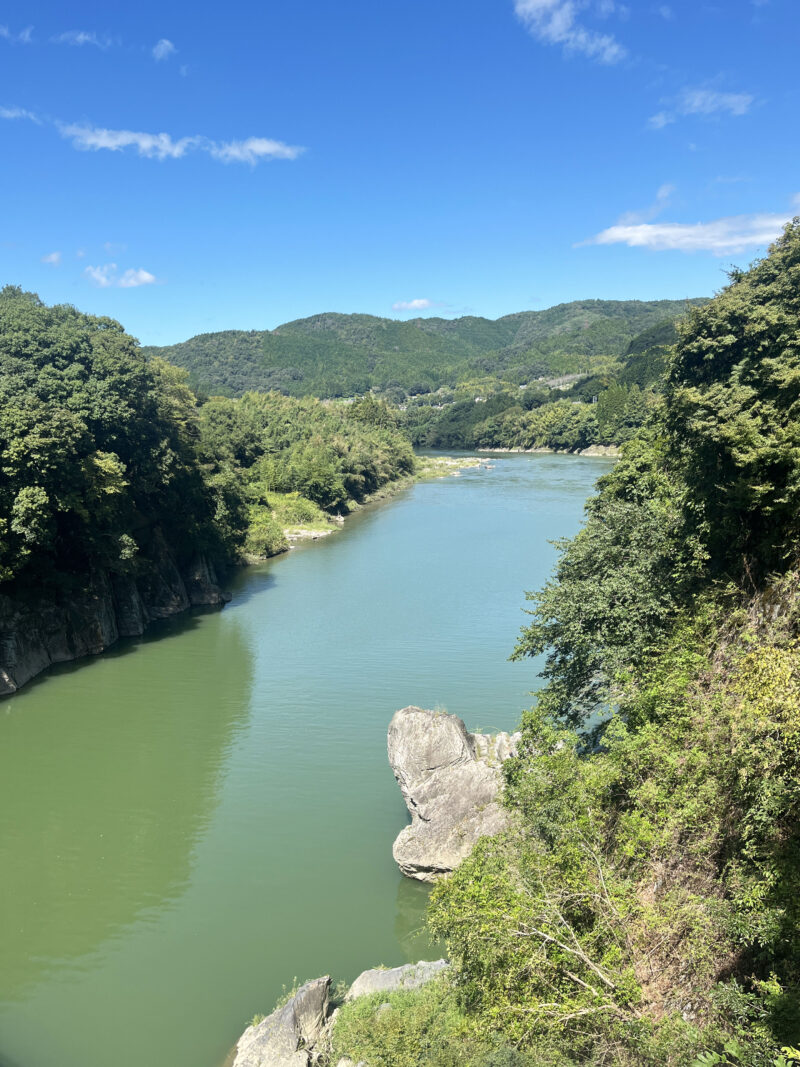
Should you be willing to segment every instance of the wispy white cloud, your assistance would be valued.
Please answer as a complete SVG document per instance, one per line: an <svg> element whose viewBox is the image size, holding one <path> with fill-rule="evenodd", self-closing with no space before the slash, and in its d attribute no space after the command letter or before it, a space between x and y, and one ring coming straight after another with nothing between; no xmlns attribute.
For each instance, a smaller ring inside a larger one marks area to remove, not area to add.
<svg viewBox="0 0 800 1067"><path fill-rule="evenodd" d="M724 115L741 116L747 113L755 101L755 97L748 93L721 92L714 89L700 87L698 88L686 88L672 101L668 103L668 107L650 117L647 125L653 129L661 129L670 124L676 122L678 118L695 115L706 116Z"/></svg>
<svg viewBox="0 0 800 1067"><path fill-rule="evenodd" d="M103 266L87 266L84 271L84 275L92 281L97 286L103 288L112 286L114 283L114 276L118 266L114 262Z"/></svg>
<svg viewBox="0 0 800 1067"><path fill-rule="evenodd" d="M646 208L623 214L618 221L618 225L632 225L651 221L661 214L669 204L676 189L674 185L666 183L661 185L657 191L654 202Z"/></svg>
<svg viewBox="0 0 800 1067"><path fill-rule="evenodd" d="M201 138L195 137L186 137L175 140L166 133L155 134L125 130L114 130L77 124L58 124L61 134L72 141L74 147L85 150L103 150L119 151L132 147L142 156L160 159L183 157L188 150L199 145Z"/></svg>
<svg viewBox="0 0 800 1067"><path fill-rule="evenodd" d="M0 25L0 39L4 39L11 43L16 43L29 44L33 43L32 32L33 34L33 26L28 26L18 33L13 33L7 25Z"/></svg>
<svg viewBox="0 0 800 1067"><path fill-rule="evenodd" d="M277 159L294 160L305 150L301 147L288 145L282 142L265 138L252 137L244 140L219 143L208 142L202 146L215 158L225 162L243 162L254 164L261 159Z"/></svg>
<svg viewBox="0 0 800 1067"><path fill-rule="evenodd" d="M16 107L0 107L0 118L9 120L22 119L28 120L40 125L41 121L36 114L28 110Z"/></svg>
<svg viewBox="0 0 800 1067"><path fill-rule="evenodd" d="M424 298L419 298L406 301L399 301L392 304L392 310L397 311L417 311L426 310L440 305L430 299Z"/></svg>
<svg viewBox="0 0 800 1067"><path fill-rule="evenodd" d="M120 288L133 288L157 283L157 279L153 274L143 269L127 269L121 275L117 274L118 269L116 263L110 263L100 266L87 266L84 271L84 275L97 286L101 288L115 287Z"/></svg>
<svg viewBox="0 0 800 1067"><path fill-rule="evenodd" d="M579 53L607 64L613 64L622 60L628 54L625 48L612 34L600 33L583 25L578 18L579 3L574 0L514 0L515 12L532 35L544 43L560 45L568 52ZM601 0L600 13L608 15L616 11L619 6L613 2L603 8Z"/></svg>
<svg viewBox="0 0 800 1067"><path fill-rule="evenodd" d="M169 39L161 38L152 49L152 56L158 61L166 60L171 55L178 51L175 46Z"/></svg>
<svg viewBox="0 0 800 1067"><path fill-rule="evenodd" d="M678 108L681 114L686 115L696 114L709 115L720 113L727 113L737 117L746 114L756 99L750 93L736 93L722 92L705 88L683 89L678 101Z"/></svg>
<svg viewBox="0 0 800 1067"><path fill-rule="evenodd" d="M115 130L76 124L59 124L60 131L77 149L121 151L131 147L141 156L162 160L181 158L193 150L200 150L223 162L244 162L253 165L263 159L295 160L304 150L301 146L293 146L268 138L252 137L241 141L217 142L199 135L173 139L169 134L161 133L156 134L126 130Z"/></svg>
<svg viewBox="0 0 800 1067"><path fill-rule="evenodd" d="M140 268L140 269L127 269L120 278L117 284L120 288L132 288L156 283L157 279L152 273Z"/></svg>
<svg viewBox="0 0 800 1067"><path fill-rule="evenodd" d="M108 36L99 37L94 31L70 30L50 38L51 43L63 44L80 47L86 45L90 45L105 50L110 47L113 42Z"/></svg>
<svg viewBox="0 0 800 1067"><path fill-rule="evenodd" d="M673 8L666 4L662 4L656 9L658 14L666 21L670 21L674 16Z"/></svg>
<svg viewBox="0 0 800 1067"><path fill-rule="evenodd" d="M600 245L624 244L630 247L646 248L655 251L668 250L687 252L710 252L718 256L745 252L749 249L767 246L778 236L791 217L787 214L759 213L726 217L707 222L686 223L648 223L628 224L620 223L605 230L582 244Z"/></svg>
<svg viewBox="0 0 800 1067"><path fill-rule="evenodd" d="M62 253L59 251L54 251L45 255L41 259L42 263L54 266L60 266L62 259Z"/></svg>

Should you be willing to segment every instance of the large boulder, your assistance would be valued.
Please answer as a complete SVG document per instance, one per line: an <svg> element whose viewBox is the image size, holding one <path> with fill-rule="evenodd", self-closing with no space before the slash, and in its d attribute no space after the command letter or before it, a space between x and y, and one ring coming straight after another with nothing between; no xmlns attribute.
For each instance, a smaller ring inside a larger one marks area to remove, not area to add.
<svg viewBox="0 0 800 1067"><path fill-rule="evenodd" d="M392 968L376 968L362 972L354 981L345 998L348 1001L377 992L388 993L406 989L416 989L426 984L448 968L447 960L441 959L433 962L422 961Z"/></svg>
<svg viewBox="0 0 800 1067"><path fill-rule="evenodd" d="M328 1016L330 977L326 976L305 983L285 1005L257 1024L248 1028L238 1041L232 1067L307 1067L312 1059L313 1050L323 1033Z"/></svg>
<svg viewBox="0 0 800 1067"><path fill-rule="evenodd" d="M471 734L458 716L407 706L394 714L388 730L388 751L389 761L411 816L411 823L401 831L394 844L393 855L404 875L429 882L454 869L469 853L479 837L498 833L508 826L509 815L499 802L502 786L501 763L515 752L521 735L502 733L495 735Z"/></svg>

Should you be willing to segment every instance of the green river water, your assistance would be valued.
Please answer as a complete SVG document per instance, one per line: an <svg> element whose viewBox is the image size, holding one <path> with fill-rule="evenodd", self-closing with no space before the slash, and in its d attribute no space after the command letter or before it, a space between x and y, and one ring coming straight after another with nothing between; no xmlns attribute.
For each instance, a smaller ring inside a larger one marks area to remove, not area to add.
<svg viewBox="0 0 800 1067"><path fill-rule="evenodd" d="M407 817L385 755L386 728L395 709L408 704L446 707L474 729L513 729L536 683L535 664L507 662L523 617L524 591L545 581L556 555L548 540L576 532L593 480L610 468L607 460L550 455L505 455L455 478L423 483L351 518L341 533L234 576L232 602L221 612L180 618L91 660L55 669L0 705L0 1067L218 1067L253 1013L269 1011L286 983L324 973L349 980L366 967L431 956L422 928L426 888L401 878L391 858L391 844Z"/></svg>

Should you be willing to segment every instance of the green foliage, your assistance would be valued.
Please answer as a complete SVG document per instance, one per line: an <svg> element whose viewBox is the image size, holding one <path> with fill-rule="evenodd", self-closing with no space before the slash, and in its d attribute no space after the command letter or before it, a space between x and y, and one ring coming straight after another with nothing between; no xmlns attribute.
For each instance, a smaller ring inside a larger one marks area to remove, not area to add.
<svg viewBox="0 0 800 1067"><path fill-rule="evenodd" d="M46 307L35 295L7 286L0 294L0 581L35 575L40 578L62 572L82 573L94 568L122 571L134 566L139 553L147 557L157 523L179 555L186 557L201 548L222 557L235 550L236 532L214 522L219 505L214 488L205 482L196 456L197 406L182 372L157 360L147 363L134 341L114 320L84 315L69 306Z"/></svg>
<svg viewBox="0 0 800 1067"><path fill-rule="evenodd" d="M470 316L451 320L428 318L402 322L365 315L323 314L285 324L272 331L228 331L197 336L181 344L146 350L190 371L193 384L208 392L241 395L249 390L278 391L295 396L345 397L377 390L399 403L406 395L416 395L488 374L521 384L550 375L583 372L594 357L622 356L636 334L649 327L684 314L687 307L704 301L589 301L567 303L541 312L523 312L493 321Z"/></svg>
<svg viewBox="0 0 800 1067"><path fill-rule="evenodd" d="M534 596L533 622L523 632L516 655L546 654L545 688L523 722L520 754L504 766L513 827L502 837L481 841L467 861L433 891L431 922L454 962L454 988L476 1034L496 1031L522 1049L559 1049L585 1064L788 1067L800 1036L800 605L798 559L797 347L800 334L800 222L793 223L763 261L744 273L686 324L670 358L665 394L588 505L586 525L563 549L555 578ZM620 425L634 388L611 384L597 413L602 432Z"/></svg>
<svg viewBox="0 0 800 1067"><path fill-rule="evenodd" d="M367 996L342 1004L333 1031L331 1063L345 1056L355 1063L363 1062L372 1067L567 1067L573 1060L519 1049L492 1034L477 1035L470 1019L446 981L438 980L419 989Z"/></svg>
<svg viewBox="0 0 800 1067"><path fill-rule="evenodd" d="M708 545L714 570L737 577L749 570L758 578L784 566L796 546L800 526L800 222L797 218L772 247L769 256L744 272L733 272L731 284L704 308L693 311L670 364L667 386L667 424L672 452L680 464L687 491L686 526L699 533Z"/></svg>
<svg viewBox="0 0 800 1067"><path fill-rule="evenodd" d="M234 514L228 522L248 528L244 552L256 556L272 556L288 547L284 529L294 526L330 527L329 514L343 514L388 483L411 473L414 468L413 452L407 438L395 428L393 413L381 402L368 398L356 405L323 403L312 398L297 400L276 394L247 393L240 399L212 397L200 408L198 451L211 480L229 486L249 503L246 515Z"/></svg>

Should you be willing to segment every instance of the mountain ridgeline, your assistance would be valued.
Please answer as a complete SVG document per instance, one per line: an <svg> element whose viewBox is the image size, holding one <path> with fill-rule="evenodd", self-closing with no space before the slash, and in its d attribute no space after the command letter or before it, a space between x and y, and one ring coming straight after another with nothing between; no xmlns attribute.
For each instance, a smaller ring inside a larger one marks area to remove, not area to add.
<svg viewBox="0 0 800 1067"><path fill-rule="evenodd" d="M449 320L435 317L400 321L361 314L321 314L285 324L271 331L224 331L199 335L173 346L144 348L146 355L158 355L189 372L191 385L206 393L238 396L249 390L282 392L294 396L343 397L373 391L403 395L428 392L489 376L517 384L554 376L593 372L605 360L624 356L634 338L652 329L656 335L705 299L634 301L587 300L561 304L546 310L521 312L493 320L472 316Z"/></svg>

